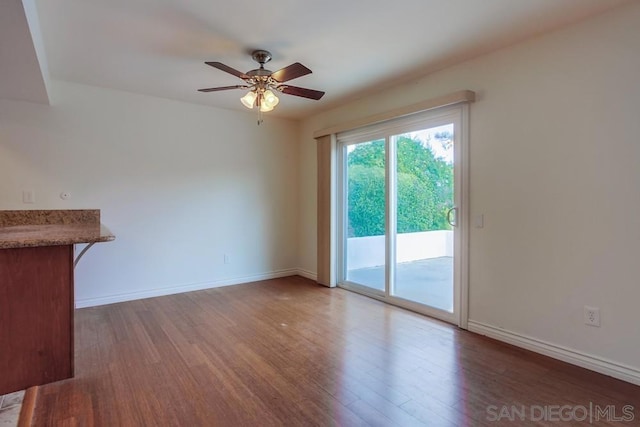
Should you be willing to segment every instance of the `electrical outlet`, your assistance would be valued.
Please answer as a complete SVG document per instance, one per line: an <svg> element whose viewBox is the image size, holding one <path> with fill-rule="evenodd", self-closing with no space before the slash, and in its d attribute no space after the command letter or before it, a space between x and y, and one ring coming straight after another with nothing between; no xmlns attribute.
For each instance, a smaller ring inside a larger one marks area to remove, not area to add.
<svg viewBox="0 0 640 427"><path fill-rule="evenodd" d="M584 324L591 326L600 327L600 310L596 307L584 306Z"/></svg>
<svg viewBox="0 0 640 427"><path fill-rule="evenodd" d="M31 204L35 203L35 194L34 190L23 190L23 203L27 204Z"/></svg>

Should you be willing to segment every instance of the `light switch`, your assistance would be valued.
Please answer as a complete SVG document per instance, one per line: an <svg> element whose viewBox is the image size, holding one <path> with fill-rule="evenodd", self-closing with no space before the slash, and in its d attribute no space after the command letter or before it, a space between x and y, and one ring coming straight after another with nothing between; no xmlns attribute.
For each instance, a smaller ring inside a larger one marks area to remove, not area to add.
<svg viewBox="0 0 640 427"><path fill-rule="evenodd" d="M479 214L474 217L474 227L477 228L483 228L484 226L484 216L483 214Z"/></svg>

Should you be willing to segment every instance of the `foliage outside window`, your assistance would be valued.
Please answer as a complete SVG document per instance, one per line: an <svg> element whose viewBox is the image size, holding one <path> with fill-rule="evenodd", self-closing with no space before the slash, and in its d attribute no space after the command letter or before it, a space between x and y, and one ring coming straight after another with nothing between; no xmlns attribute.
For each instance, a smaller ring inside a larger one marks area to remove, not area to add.
<svg viewBox="0 0 640 427"><path fill-rule="evenodd" d="M429 141L423 141L408 133L397 138L397 186L398 198L397 233L409 233L452 229L446 220L446 212L450 208L453 198L453 164L445 159L437 156L431 147L432 143L441 144L443 148L449 148L453 142L453 135L446 131L432 134ZM385 234L385 140L378 140L365 144L358 144L348 155L348 237L376 236Z"/></svg>

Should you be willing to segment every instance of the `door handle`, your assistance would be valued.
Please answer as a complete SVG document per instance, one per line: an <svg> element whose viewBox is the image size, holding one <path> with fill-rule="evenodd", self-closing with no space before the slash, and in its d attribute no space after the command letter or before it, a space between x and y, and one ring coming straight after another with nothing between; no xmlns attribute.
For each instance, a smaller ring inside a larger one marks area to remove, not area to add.
<svg viewBox="0 0 640 427"><path fill-rule="evenodd" d="M447 211L446 218L447 222L453 227L457 227L458 207L454 206ZM451 214L454 213L453 217L453 221Z"/></svg>

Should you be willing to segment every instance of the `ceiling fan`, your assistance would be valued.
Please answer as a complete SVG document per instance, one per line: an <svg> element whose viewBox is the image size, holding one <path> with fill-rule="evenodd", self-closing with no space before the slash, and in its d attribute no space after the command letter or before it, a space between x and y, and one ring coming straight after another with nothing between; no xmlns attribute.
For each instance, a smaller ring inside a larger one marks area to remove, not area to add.
<svg viewBox="0 0 640 427"><path fill-rule="evenodd" d="M264 65L272 59L271 53L265 50L256 50L251 53L253 60L259 63L260 67L244 73L219 62L204 62L206 64L240 78L245 81L245 85L239 85L199 89L200 92L211 92L234 89L249 89L248 93L241 98L241 102L248 108L252 109L255 105L263 112L271 111L280 102L273 91L315 100L320 100L326 92L293 86L284 83L311 73L310 69L297 62L274 72L265 69Z"/></svg>

